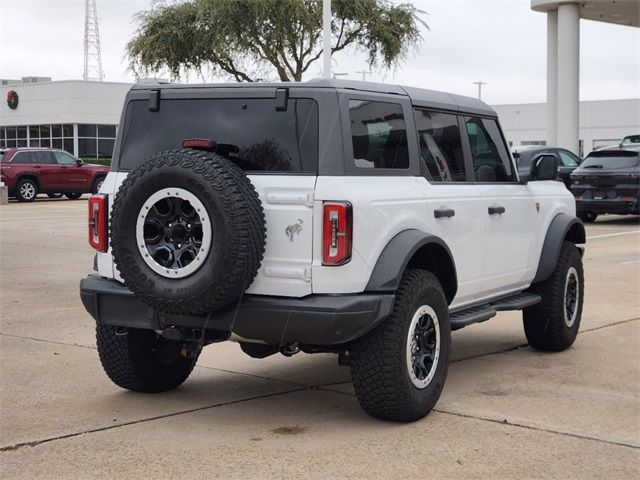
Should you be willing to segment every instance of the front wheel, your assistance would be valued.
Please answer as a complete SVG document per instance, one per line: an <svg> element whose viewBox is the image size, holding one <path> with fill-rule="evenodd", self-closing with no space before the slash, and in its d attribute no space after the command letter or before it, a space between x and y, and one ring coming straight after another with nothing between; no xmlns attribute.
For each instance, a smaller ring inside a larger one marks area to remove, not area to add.
<svg viewBox="0 0 640 480"><path fill-rule="evenodd" d="M156 393L175 389L187 379L195 365L199 352L189 352L186 345L181 342L166 339L149 330L116 327L109 325L98 325L96 332L99 357L104 370L112 381L117 385L123 388L140 392Z"/></svg>
<svg viewBox="0 0 640 480"><path fill-rule="evenodd" d="M570 347L576 339L580 323L584 296L584 276L581 256L578 249L573 243L565 241L562 246L556 268L548 279L531 287L531 291L540 295L543 300L539 303L523 310L523 320L526 337L530 345L536 349L546 351L561 351Z"/></svg>
<svg viewBox="0 0 640 480"><path fill-rule="evenodd" d="M447 301L438 279L429 271L409 269L405 273L396 294L394 308L390 316L373 330L352 344L349 349L353 383L360 405L367 414L378 419L408 422L425 417L435 405L442 391L447 374L451 340Z"/></svg>
<svg viewBox="0 0 640 480"><path fill-rule="evenodd" d="M83 193L75 192L69 192L64 194L68 199L72 200L76 200L80 198L82 194Z"/></svg>
<svg viewBox="0 0 640 480"><path fill-rule="evenodd" d="M598 214L593 212L587 211L583 212L579 212L577 216L585 223L591 223L595 222L598 216Z"/></svg>

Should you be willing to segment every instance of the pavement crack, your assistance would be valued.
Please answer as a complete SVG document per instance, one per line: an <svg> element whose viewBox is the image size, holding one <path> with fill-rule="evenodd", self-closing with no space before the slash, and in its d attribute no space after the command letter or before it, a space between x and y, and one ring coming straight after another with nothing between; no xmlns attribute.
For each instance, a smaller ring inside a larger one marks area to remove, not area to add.
<svg viewBox="0 0 640 480"><path fill-rule="evenodd" d="M299 391L308 390L308 388L298 388L289 390L260 395L242 399L228 401L171 413L155 416L103 427L76 432L29 442L23 442L3 447L0 448L0 452L14 451L24 447L32 447L51 442L75 437L87 434L95 433L117 429L123 427L135 425L192 413L220 407L273 397L294 393Z"/></svg>
<svg viewBox="0 0 640 480"><path fill-rule="evenodd" d="M640 317L634 317L636 318L632 318L608 324L595 327L587 329L584 330L579 332L579 334L589 333L595 331L624 324L640 320Z"/></svg>
<svg viewBox="0 0 640 480"><path fill-rule="evenodd" d="M560 435L579 439L591 441L640 450L640 446L621 442L594 437L556 430L549 429L508 421L507 419L501 420L461 413L448 411L435 408L431 411L443 414L450 415L462 418L471 419L503 425L511 426L525 429L535 431Z"/></svg>
<svg viewBox="0 0 640 480"><path fill-rule="evenodd" d="M95 350L98 349L94 346L86 345L75 343L71 343L49 340L33 337L11 334L0 332L0 336L28 340L45 343L66 346L82 348Z"/></svg>

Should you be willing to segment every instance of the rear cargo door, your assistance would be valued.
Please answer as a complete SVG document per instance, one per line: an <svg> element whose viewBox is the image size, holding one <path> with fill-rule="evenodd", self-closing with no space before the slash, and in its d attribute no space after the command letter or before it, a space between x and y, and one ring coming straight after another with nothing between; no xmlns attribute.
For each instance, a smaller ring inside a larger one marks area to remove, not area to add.
<svg viewBox="0 0 640 480"><path fill-rule="evenodd" d="M259 194L265 214L267 236L264 258L260 269L253 283L247 292L268 295L282 295L298 297L311 294L311 275L313 232L313 196L316 180L316 176L266 175L248 175Z"/></svg>

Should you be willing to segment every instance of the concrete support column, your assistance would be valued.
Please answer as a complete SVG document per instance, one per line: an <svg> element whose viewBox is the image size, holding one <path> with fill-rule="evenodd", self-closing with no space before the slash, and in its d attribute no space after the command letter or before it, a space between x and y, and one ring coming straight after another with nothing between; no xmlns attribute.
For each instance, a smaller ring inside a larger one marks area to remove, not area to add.
<svg viewBox="0 0 640 480"><path fill-rule="evenodd" d="M561 4L558 8L558 22L557 75L557 136L558 146L566 148L576 153L579 152L579 32L579 4Z"/></svg>
<svg viewBox="0 0 640 480"><path fill-rule="evenodd" d="M547 139L547 146L556 146L558 141L557 134L557 113L558 109L557 100L557 75L558 61L557 57L558 49L558 19L557 11L548 11L547 14Z"/></svg>

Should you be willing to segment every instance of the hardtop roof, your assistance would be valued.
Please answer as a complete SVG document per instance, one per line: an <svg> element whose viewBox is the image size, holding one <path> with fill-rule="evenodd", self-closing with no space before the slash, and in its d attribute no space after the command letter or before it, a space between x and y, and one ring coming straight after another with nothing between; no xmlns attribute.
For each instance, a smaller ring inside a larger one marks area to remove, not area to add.
<svg viewBox="0 0 640 480"><path fill-rule="evenodd" d="M314 79L304 82L262 82L238 83L188 84L151 83L141 83L133 85L132 90L196 89L231 88L289 88L293 89L300 88L326 88L341 91L348 90L391 94L409 97L415 106L419 106L496 117L497 113L490 106L478 99L471 97L420 88L381 83L338 79Z"/></svg>

